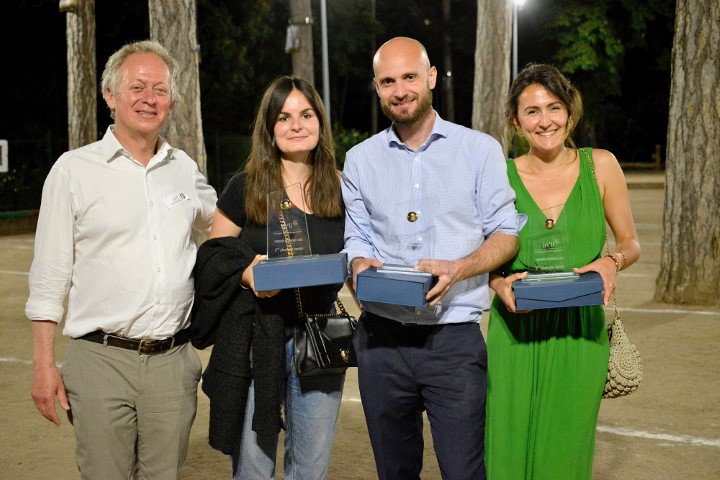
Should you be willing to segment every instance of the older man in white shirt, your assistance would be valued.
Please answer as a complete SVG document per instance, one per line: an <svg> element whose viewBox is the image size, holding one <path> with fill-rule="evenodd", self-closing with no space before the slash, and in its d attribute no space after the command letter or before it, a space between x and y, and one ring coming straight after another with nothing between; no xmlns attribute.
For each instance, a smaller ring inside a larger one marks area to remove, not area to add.
<svg viewBox="0 0 720 480"><path fill-rule="evenodd" d="M193 231L208 234L217 196L199 171L195 162L183 151L170 146L159 134L176 101L175 61L158 42L146 41L126 45L110 57L103 72L102 92L116 123L109 127L102 140L63 154L51 169L44 186L30 278L30 294L25 311L33 326L34 356L33 400L43 416L59 426L55 400L66 412L76 431L78 468L83 479L128 478L177 479L186 455L190 428L195 417L197 388L202 366L186 332L193 299L192 273L196 254ZM63 333L71 338L61 375L55 364L54 333L63 316L66 296L69 302Z"/></svg>

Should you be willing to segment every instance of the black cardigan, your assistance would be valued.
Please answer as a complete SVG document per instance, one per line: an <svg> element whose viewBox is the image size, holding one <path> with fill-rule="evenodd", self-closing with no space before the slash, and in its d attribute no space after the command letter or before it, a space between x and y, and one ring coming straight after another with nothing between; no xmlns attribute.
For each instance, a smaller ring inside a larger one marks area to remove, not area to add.
<svg viewBox="0 0 720 480"><path fill-rule="evenodd" d="M284 358L284 330L282 317L278 315L265 315L260 311L252 291L239 286L242 273L255 257L255 253L240 239L233 237L210 239L199 247L194 273L195 283L195 297L191 320L192 344L200 350L214 344L208 365L202 376L202 389L210 400L209 442L212 447L230 455L240 443L250 381L254 379L255 405L252 427L258 435L258 442L261 446L274 437L282 426L281 407L285 371Z"/></svg>

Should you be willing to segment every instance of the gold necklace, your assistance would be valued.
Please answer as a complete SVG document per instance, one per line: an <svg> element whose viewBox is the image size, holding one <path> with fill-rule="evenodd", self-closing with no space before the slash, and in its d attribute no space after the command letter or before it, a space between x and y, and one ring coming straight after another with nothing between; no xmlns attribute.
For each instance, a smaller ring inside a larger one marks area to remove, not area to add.
<svg viewBox="0 0 720 480"><path fill-rule="evenodd" d="M550 217L546 215L546 219L544 223L545 228L548 229L553 229L555 225L555 219L551 218ZM561 204L554 205L545 209L542 209L541 212L545 212L545 211L553 209L560 206L565 205L561 203Z"/></svg>

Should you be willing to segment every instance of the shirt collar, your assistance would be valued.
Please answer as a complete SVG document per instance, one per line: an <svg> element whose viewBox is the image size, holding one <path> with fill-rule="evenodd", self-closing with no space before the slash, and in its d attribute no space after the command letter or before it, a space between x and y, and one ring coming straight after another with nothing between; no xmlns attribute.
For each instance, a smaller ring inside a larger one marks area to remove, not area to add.
<svg viewBox="0 0 720 480"><path fill-rule="evenodd" d="M101 146L104 159L109 163L122 156L131 159L131 155L120 143L114 134L114 125L110 125L107 129L101 141ZM159 141L160 145L153 159L149 162L148 167L152 164L162 160L172 158L173 154L173 149L163 137L159 137Z"/></svg>
<svg viewBox="0 0 720 480"><path fill-rule="evenodd" d="M424 151L433 142L441 138L448 138L450 122L443 120L438 113L433 110L435 114L435 120L430 134L425 142L421 146L417 151ZM389 147L398 147L407 148L404 142L400 140L392 125L386 129L386 136Z"/></svg>

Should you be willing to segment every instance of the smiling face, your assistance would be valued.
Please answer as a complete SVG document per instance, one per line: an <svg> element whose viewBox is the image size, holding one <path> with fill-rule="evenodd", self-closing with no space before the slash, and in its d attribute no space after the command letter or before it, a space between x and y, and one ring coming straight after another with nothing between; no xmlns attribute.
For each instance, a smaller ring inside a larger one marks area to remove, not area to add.
<svg viewBox="0 0 720 480"><path fill-rule="evenodd" d="M105 90L104 97L110 109L114 112L115 126L115 133L120 137L133 136L158 136L161 128L170 114L174 105L170 93L170 73L166 64L160 57L151 53L136 53L127 57L121 68L115 96L110 90Z"/></svg>
<svg viewBox="0 0 720 480"><path fill-rule="evenodd" d="M432 90L435 86L437 73L435 67L431 67L426 54L419 43L408 39L400 38L389 41L378 50L373 63L375 78L375 85L383 113L396 124L405 125L413 125L425 118L432 109Z"/></svg>
<svg viewBox="0 0 720 480"><path fill-rule="evenodd" d="M287 97L276 120L273 131L276 145L283 158L301 160L305 159L308 153L312 151L317 147L319 140L320 124L317 114L304 94L297 89L293 89Z"/></svg>
<svg viewBox="0 0 720 480"><path fill-rule="evenodd" d="M535 83L525 88L519 96L517 112L514 124L522 133L530 144L531 149L536 149L542 151L549 151L564 147L565 141L569 134L568 123L568 109L560 100L542 85Z"/></svg>

